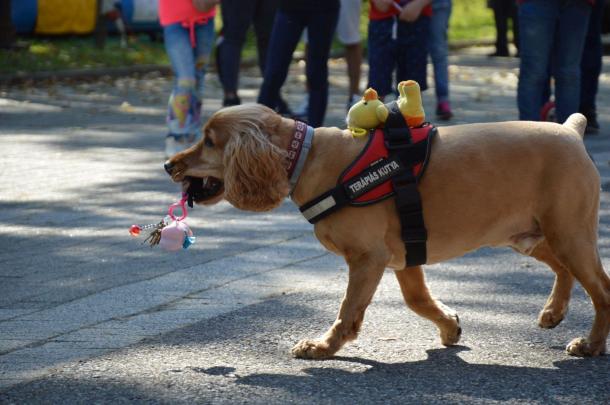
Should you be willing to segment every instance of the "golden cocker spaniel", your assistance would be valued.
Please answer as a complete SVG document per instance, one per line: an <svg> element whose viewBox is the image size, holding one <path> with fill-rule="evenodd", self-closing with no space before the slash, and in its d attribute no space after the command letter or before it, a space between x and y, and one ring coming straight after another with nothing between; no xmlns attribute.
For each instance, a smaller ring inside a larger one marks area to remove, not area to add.
<svg viewBox="0 0 610 405"><path fill-rule="evenodd" d="M600 180L597 170L587 153L582 140L586 120L581 114L573 114L563 125L545 122L511 122L459 125L440 128L432 143L431 159L419 185L427 231L427 265L460 256L483 246L509 246L546 264L556 273L553 289L537 320L542 328L552 328L558 325L566 314L574 279L580 281L592 300L596 315L589 337L573 339L565 349L574 356L594 356L604 353L610 326L610 279L602 267L597 247L597 238ZM366 309L386 268L394 269L406 303L412 310L437 324L443 345L455 345L460 338L461 330L457 313L429 295L421 266L406 267L406 252L393 197L365 207L345 207L316 223L315 235L327 249L344 257L349 267L349 282L336 321L320 340L301 340L291 351L299 358L327 358L333 355L348 341L356 338ZM204 138L196 145L172 157L165 165L173 180L190 189L196 203L206 205L225 199L240 210L267 211L279 206L289 194L290 186L286 168L287 153L296 125L294 120L281 117L272 110L258 104L247 104L223 109L214 114L204 127ZM290 197L300 206L335 186L338 177L363 149L367 139L352 137L349 131L336 128L316 128L310 153Z"/></svg>

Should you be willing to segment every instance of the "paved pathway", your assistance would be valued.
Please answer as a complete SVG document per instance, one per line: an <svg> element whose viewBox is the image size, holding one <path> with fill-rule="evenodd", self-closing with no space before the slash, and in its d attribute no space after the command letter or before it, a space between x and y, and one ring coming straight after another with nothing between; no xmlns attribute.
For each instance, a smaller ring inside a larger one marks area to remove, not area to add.
<svg viewBox="0 0 610 405"><path fill-rule="evenodd" d="M296 340L319 333L332 322L345 282L345 264L319 247L309 226L289 201L271 214L240 213L225 202L211 208L195 208L189 221L199 240L189 251L170 255L142 245L126 233L130 223L156 223L179 192L163 172L164 103L170 87L169 79L153 74L138 78L104 79L92 83L43 85L0 89L0 150L4 151L0 180L0 402L131 402L299 403L420 402L543 402L547 399L575 403L610 401L607 385L610 365L607 357L585 360L569 358L561 349L569 339L582 334L591 322L591 308L580 287L575 290L570 318L552 332L535 330L535 316L551 286L553 276L538 264L504 250L486 250L446 264L430 266L428 273L433 290L459 310L465 324L464 346L443 351L430 325L405 310L392 277L385 277L368 315L361 338L340 353L343 357L324 363L293 360L287 354ZM516 60L489 60L476 51L451 57L452 98L456 117L450 124L515 119ZM610 78L606 62L600 98L601 135L585 140L604 178L604 189L610 189ZM331 61L331 95L327 125L343 125L347 81L342 61ZM608 195L603 193L600 246L606 268L610 270ZM284 96L296 106L303 92L302 68L295 65ZM242 99L254 102L260 81L254 70L244 71ZM207 114L220 108L220 92L215 75L210 75L205 107ZM432 89L425 94L426 111L433 113Z"/></svg>

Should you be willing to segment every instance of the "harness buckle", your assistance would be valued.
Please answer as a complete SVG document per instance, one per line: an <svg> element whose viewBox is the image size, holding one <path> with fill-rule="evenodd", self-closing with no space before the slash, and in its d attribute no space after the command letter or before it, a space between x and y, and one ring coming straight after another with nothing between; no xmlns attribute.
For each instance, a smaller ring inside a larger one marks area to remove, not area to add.
<svg viewBox="0 0 610 405"><path fill-rule="evenodd" d="M390 151L405 150L410 148L415 145L408 140L388 142L386 139L384 142L385 147Z"/></svg>

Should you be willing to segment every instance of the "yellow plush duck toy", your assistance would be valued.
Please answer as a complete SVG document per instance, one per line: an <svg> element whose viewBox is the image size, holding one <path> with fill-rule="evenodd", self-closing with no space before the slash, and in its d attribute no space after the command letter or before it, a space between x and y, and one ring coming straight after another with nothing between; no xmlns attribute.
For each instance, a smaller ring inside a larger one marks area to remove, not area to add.
<svg viewBox="0 0 610 405"><path fill-rule="evenodd" d="M379 126L385 122L389 113L388 109L378 98L378 94L372 87L365 91L361 100L352 106L348 112L346 120L348 128L355 137L365 136L370 130ZM411 80L399 82L398 87L399 97L397 101L398 106L406 121L410 127L416 127L422 124L425 120L425 114L422 103L420 88L418 82Z"/></svg>
<svg viewBox="0 0 610 405"><path fill-rule="evenodd" d="M424 123L425 119L425 114L422 103L420 87L416 81L412 80L406 80L408 81L403 81L398 84L399 97L397 101L398 106L409 127L417 127Z"/></svg>
<svg viewBox="0 0 610 405"><path fill-rule="evenodd" d="M389 113L386 107L378 97L377 91L372 88L368 88L364 93L362 99L355 104L349 109L346 120L348 128L354 137L366 136L369 130L376 127L385 122Z"/></svg>

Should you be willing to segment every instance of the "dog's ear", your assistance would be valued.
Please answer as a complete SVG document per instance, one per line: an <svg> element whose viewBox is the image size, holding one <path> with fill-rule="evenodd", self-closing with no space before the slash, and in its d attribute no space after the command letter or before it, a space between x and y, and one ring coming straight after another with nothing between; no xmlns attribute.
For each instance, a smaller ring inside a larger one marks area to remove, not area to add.
<svg viewBox="0 0 610 405"><path fill-rule="evenodd" d="M285 167L285 152L270 141L269 134L265 133L266 128L251 121L243 121L232 134L224 149L224 173L225 199L239 209L255 211L267 211L279 206L289 192L289 184Z"/></svg>

